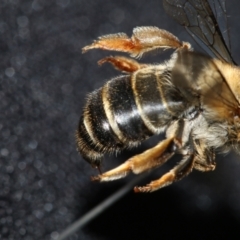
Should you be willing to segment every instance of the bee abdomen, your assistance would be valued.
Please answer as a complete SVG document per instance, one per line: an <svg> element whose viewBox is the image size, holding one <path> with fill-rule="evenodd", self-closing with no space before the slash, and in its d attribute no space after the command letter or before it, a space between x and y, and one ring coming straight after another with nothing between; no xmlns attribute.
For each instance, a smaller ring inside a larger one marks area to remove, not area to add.
<svg viewBox="0 0 240 240"><path fill-rule="evenodd" d="M104 153L118 152L124 148L135 146L144 140L157 133L168 124L173 117L174 104L168 104L167 100L163 92L169 87L160 86L158 76L153 72L143 72L138 74L122 76L118 77L107 82L103 87L92 93L88 97L86 105L84 109L83 115L79 123L79 127L77 135L77 140L78 148L83 157L93 165L99 165ZM173 101L178 102L175 98ZM180 109L178 105L178 110Z"/></svg>
<svg viewBox="0 0 240 240"><path fill-rule="evenodd" d="M185 101L180 92L170 81L170 73L167 71L163 71L160 64L160 67L148 68L142 70L135 73L132 77L132 86L134 93L136 103L141 116L145 124L152 132L156 134L164 130L166 127L174 118L179 117L186 107Z"/></svg>

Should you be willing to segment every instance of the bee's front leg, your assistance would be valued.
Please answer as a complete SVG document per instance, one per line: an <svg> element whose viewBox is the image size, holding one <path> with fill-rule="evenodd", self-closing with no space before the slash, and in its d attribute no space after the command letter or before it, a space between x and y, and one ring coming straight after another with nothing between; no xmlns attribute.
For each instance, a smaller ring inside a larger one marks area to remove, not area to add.
<svg viewBox="0 0 240 240"><path fill-rule="evenodd" d="M213 150L213 149L207 147L207 144L203 141L205 140L195 140L194 143L197 154L197 158L194 165L194 169L204 172L208 171L212 171L215 169L216 165L215 158L215 154Z"/></svg>

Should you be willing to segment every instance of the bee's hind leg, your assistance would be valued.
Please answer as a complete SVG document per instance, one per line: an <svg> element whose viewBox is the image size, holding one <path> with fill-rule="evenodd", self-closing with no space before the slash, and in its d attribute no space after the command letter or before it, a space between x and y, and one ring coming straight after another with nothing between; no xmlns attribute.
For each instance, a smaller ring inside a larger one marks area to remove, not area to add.
<svg viewBox="0 0 240 240"><path fill-rule="evenodd" d="M141 64L137 62L137 61L130 58L125 57L121 56L117 56L113 57L114 56L108 56L110 57L106 57L98 61L98 64L101 65L108 62L109 63L111 63L114 67L115 69L120 71L129 73L134 72L140 69L144 68L148 66L147 64Z"/></svg>
<svg viewBox="0 0 240 240"><path fill-rule="evenodd" d="M83 53L84 53L92 49L96 49L109 50L129 53L134 58L141 57L144 53L153 51L159 49L180 49L185 48L189 50L192 48L189 43L182 42L175 36L169 32L165 30L150 26L148 27L137 27L133 29L133 33L131 37L129 37L124 33L111 34L100 37L91 44L86 46L82 49Z"/></svg>
<svg viewBox="0 0 240 240"><path fill-rule="evenodd" d="M151 169L159 166L163 164L174 155L178 148L178 141L174 138L169 138L162 141L158 144L152 148L147 150L144 152L133 157L129 159L118 167L114 168L114 169L102 174L92 178L93 181L109 181L122 178L124 177L131 172L138 174Z"/></svg>

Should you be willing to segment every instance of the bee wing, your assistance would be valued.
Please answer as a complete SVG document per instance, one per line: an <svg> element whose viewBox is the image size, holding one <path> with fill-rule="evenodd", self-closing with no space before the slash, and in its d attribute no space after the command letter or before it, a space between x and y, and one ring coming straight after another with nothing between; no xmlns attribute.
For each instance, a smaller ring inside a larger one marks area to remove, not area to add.
<svg viewBox="0 0 240 240"><path fill-rule="evenodd" d="M229 119L229 117L238 107L238 102L235 96L231 90L220 70L216 65L214 61L209 57L198 53L187 51L178 51L176 61L174 66L172 72L171 80L185 98L190 102L194 103L198 103L200 98L201 106L204 110L205 117L209 116L211 121L216 121Z"/></svg>
<svg viewBox="0 0 240 240"><path fill-rule="evenodd" d="M166 12L176 20L179 24L184 26L189 33L203 48L207 52L212 56L214 56L225 62L234 63L228 48L221 33L220 29L211 7L207 0L163 0L163 5ZM215 7L215 12L217 13L218 19L222 19L225 14L225 2L222 0L215 0L219 2L215 3L215 1L213 3ZM218 5L219 9L216 9L216 5ZM226 17L225 20L221 21L226 23Z"/></svg>
<svg viewBox="0 0 240 240"><path fill-rule="evenodd" d="M227 46L231 53L231 44L230 40L227 15L226 7L226 3L225 0L213 0L213 7L214 15L216 16L217 22L222 34L224 39Z"/></svg>

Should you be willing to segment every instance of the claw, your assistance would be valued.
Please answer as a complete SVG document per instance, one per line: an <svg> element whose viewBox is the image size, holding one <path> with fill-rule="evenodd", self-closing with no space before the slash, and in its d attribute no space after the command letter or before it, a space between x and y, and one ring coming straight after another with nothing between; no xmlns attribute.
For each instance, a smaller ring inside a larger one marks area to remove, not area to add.
<svg viewBox="0 0 240 240"><path fill-rule="evenodd" d="M91 181L100 181L101 179L100 175L96 176L91 176Z"/></svg>
<svg viewBox="0 0 240 240"><path fill-rule="evenodd" d="M147 185L148 186L141 187L137 187L139 186L134 187L134 192L137 193L141 192L142 193L147 192L151 192L152 190L152 188L151 187Z"/></svg>

